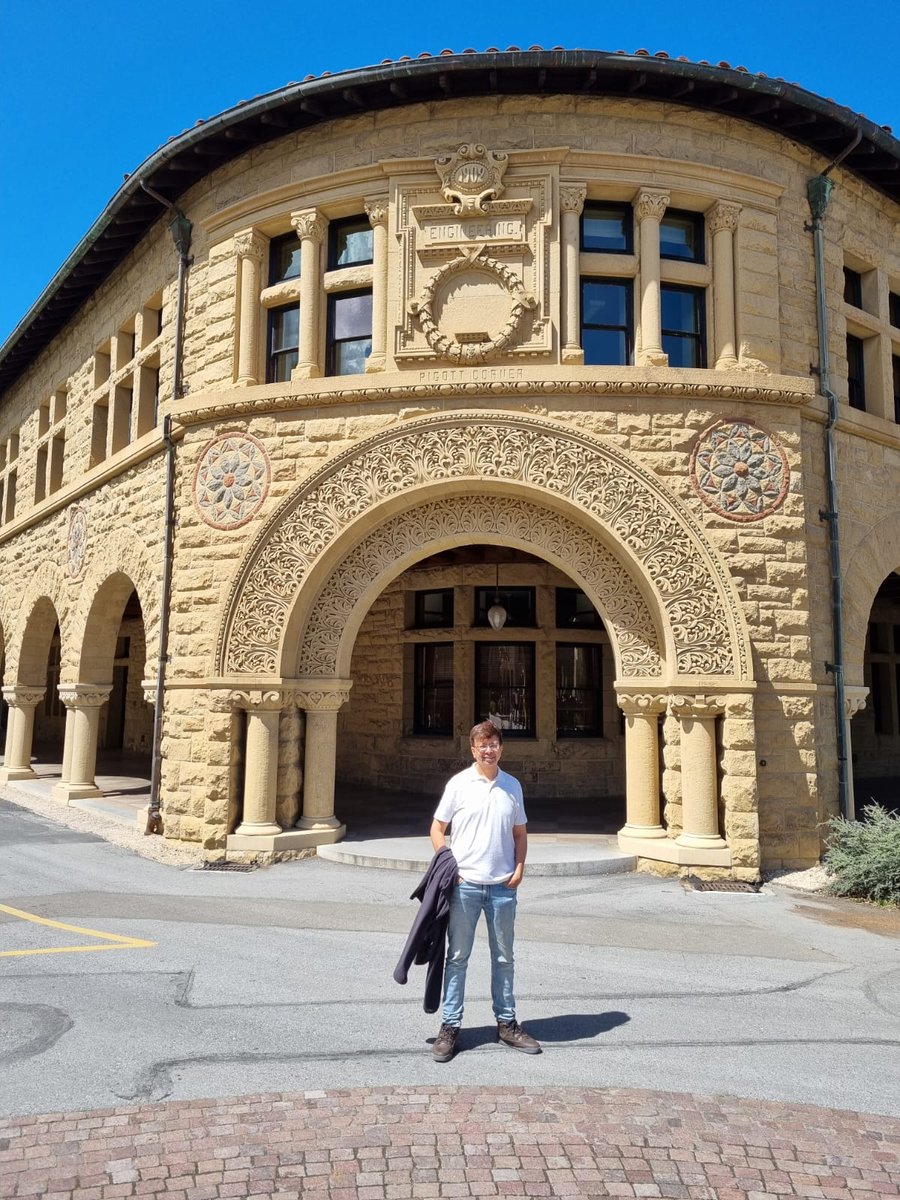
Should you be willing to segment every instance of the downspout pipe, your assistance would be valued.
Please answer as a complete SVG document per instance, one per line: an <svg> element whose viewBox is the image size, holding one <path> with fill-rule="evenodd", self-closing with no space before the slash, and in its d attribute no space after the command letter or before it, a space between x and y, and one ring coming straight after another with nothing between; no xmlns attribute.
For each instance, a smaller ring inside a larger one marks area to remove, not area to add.
<svg viewBox="0 0 900 1200"><path fill-rule="evenodd" d="M166 666L168 661L168 638L170 607L170 596L176 516L175 507L176 443L172 436L172 417L168 413L163 419L163 435L166 457L164 510L165 514L164 553L161 588L160 621L153 726L150 794L145 835L162 833L161 801L160 797L161 753ZM192 261L190 255L192 224L182 211L143 181L142 188L171 211L169 228L178 257L174 358L172 378L172 402L182 397L184 330L184 315L187 273Z"/></svg>
<svg viewBox="0 0 900 1200"><path fill-rule="evenodd" d="M827 400L828 416L825 428L825 468L827 509L820 510L819 517L828 524L829 538L832 608L833 660L824 664L834 680L839 812L846 819L851 813L847 728L845 714L845 676L843 602L835 429L838 416L838 401L831 385L828 314L825 287L824 218L834 186L830 173L859 143L863 134L858 129L854 140L817 176L808 181L807 192L812 221L807 227L813 236L819 362L817 370L820 392Z"/></svg>

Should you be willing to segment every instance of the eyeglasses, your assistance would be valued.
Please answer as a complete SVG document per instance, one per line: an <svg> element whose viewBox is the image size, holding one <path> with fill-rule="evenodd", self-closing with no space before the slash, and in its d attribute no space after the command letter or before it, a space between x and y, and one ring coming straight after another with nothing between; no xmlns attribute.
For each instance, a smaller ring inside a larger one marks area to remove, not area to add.
<svg viewBox="0 0 900 1200"><path fill-rule="evenodd" d="M473 747L479 753L483 753L487 751L501 751L501 743L493 742Z"/></svg>

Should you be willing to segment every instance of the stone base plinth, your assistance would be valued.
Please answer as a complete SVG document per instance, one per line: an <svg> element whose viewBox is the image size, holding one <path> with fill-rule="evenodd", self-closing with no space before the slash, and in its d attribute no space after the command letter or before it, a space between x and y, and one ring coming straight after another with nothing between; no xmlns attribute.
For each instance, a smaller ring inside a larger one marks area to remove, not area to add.
<svg viewBox="0 0 900 1200"><path fill-rule="evenodd" d="M19 780L32 779L36 778L34 771L30 768L12 768L2 767L0 770L0 786Z"/></svg>
<svg viewBox="0 0 900 1200"><path fill-rule="evenodd" d="M620 849L641 858L671 863L682 866L712 866L731 867L732 863L731 851L726 845L721 848L705 848L683 845L670 838L641 838L631 837L620 832L617 837Z"/></svg>
<svg viewBox="0 0 900 1200"><path fill-rule="evenodd" d="M340 825L333 829L299 830L295 829L268 835L249 835L234 833L226 837L226 853L230 851L253 852L265 855L276 855L283 851L287 852L339 842L346 835L346 825Z"/></svg>
<svg viewBox="0 0 900 1200"><path fill-rule="evenodd" d="M88 799L104 796L103 791L92 784L76 784L61 782L52 787L51 795L53 799L63 804L68 804L75 800Z"/></svg>

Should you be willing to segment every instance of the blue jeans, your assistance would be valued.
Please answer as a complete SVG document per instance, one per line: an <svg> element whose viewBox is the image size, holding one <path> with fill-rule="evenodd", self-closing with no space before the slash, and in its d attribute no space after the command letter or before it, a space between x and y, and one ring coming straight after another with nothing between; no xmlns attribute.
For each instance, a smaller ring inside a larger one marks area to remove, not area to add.
<svg viewBox="0 0 900 1200"><path fill-rule="evenodd" d="M501 884L477 884L460 882L455 889L451 901L448 930L448 945L444 979L443 1023L458 1027L462 1023L467 965L474 941L476 926L481 912L485 913L491 957L491 989L494 1015L497 1021L509 1022L515 1020L515 1002L513 989L514 963L513 947L517 892Z"/></svg>

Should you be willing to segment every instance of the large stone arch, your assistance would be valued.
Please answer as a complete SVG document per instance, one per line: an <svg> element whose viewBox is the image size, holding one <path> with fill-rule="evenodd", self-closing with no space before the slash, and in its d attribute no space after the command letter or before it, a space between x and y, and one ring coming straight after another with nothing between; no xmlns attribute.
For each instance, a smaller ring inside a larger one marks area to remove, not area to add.
<svg viewBox="0 0 900 1200"><path fill-rule="evenodd" d="M652 473L616 448L544 418L475 412L423 418L367 439L332 460L282 504L255 540L234 582L219 637L216 668L224 676L286 676L296 669L290 653L311 609L327 596L332 610L315 626L316 636L333 646L315 661L336 671L342 648L326 630L359 607L385 577L384 556L393 545L412 555L403 527L411 521L435 520L438 537L449 537L446 521L465 524L474 510L455 500L453 517L438 497L486 494L486 504L516 495L531 508L532 530L535 506L554 512L558 528L566 521L578 544L566 558L560 537L558 550L536 548L584 583L612 621L623 677L645 678L654 668L636 645L649 643L647 625L629 625L624 613L650 613L656 644L648 653L665 659L668 680L716 679L743 682L750 679L749 640L737 592L719 556L685 510ZM621 613L598 594L599 580L604 577L629 581ZM592 584L586 563L593 562L600 573ZM511 536L519 544L527 544L521 532ZM508 522L516 505L506 507Z"/></svg>
<svg viewBox="0 0 900 1200"><path fill-rule="evenodd" d="M858 544L843 571L844 595L844 640L846 681L849 685L858 686L863 684L863 669L866 637L872 606L877 592L891 572L900 569L900 509L881 520Z"/></svg>
<svg viewBox="0 0 900 1200"><path fill-rule="evenodd" d="M14 635L10 638L7 677L18 683L43 687L46 681L47 659L55 625L59 623L61 644L63 654L69 641L69 609L66 580L62 570L54 563L45 560L32 577L21 601L19 621Z"/></svg>

